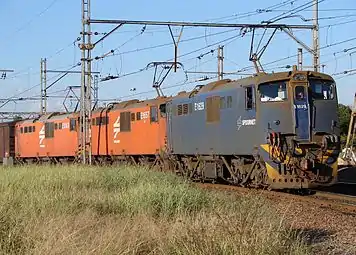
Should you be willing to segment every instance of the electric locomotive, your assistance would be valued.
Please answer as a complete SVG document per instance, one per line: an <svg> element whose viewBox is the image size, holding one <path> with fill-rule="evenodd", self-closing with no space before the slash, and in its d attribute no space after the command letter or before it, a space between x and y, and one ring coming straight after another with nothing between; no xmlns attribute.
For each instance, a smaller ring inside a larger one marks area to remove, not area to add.
<svg viewBox="0 0 356 255"><path fill-rule="evenodd" d="M253 187L266 187L274 189L301 189L332 185L337 179L337 159L340 152L340 145L337 108L338 104L336 86L331 76L322 73L310 71L299 71L294 67L292 71L271 74L261 73L239 80L222 80L197 87L189 92L181 92L172 97L160 97L146 101L133 100L112 104L94 111L91 119L92 157L93 163L104 164L125 161L136 164L146 164L165 170L169 170L197 181L222 181L237 185ZM78 143L80 136L79 113L63 114L53 113L36 119L19 121L11 126L16 139L10 139L11 146L15 148L14 159L18 162L75 162L80 154Z"/></svg>
<svg viewBox="0 0 356 255"><path fill-rule="evenodd" d="M271 74L259 73L254 76L234 81L227 79L197 87L189 93L184 92L167 103L167 134L168 138L167 151L171 166L179 173L197 180L210 181L222 180L237 185L256 187L266 187L274 189L301 189L332 185L337 179L337 159L340 152L340 131L338 125L338 101L335 81L329 75L312 71L298 71L294 66L292 71Z"/></svg>

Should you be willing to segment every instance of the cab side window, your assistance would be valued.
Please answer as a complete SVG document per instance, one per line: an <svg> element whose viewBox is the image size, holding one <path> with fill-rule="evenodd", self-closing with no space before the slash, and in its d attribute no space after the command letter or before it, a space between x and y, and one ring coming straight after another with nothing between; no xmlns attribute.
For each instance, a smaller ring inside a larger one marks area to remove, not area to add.
<svg viewBox="0 0 356 255"><path fill-rule="evenodd" d="M150 120L151 124L153 122L158 122L158 113L157 106L151 106L150 109Z"/></svg>
<svg viewBox="0 0 356 255"><path fill-rule="evenodd" d="M305 100L305 87L303 86L296 86L295 89L295 96L296 100L301 101Z"/></svg>
<svg viewBox="0 0 356 255"><path fill-rule="evenodd" d="M160 116L164 118L166 117L167 111L166 104L162 104L159 106L160 112Z"/></svg>
<svg viewBox="0 0 356 255"><path fill-rule="evenodd" d="M246 110L250 110L254 108L255 108L255 99L254 94L253 87L245 87L245 108Z"/></svg>
<svg viewBox="0 0 356 255"><path fill-rule="evenodd" d="M70 120L70 131L76 131L76 119L72 118Z"/></svg>

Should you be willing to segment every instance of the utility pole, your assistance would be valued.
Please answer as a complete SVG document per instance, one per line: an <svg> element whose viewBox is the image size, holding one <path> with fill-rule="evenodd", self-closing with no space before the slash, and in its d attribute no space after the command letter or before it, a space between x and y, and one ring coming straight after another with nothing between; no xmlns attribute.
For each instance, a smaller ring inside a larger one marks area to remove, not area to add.
<svg viewBox="0 0 356 255"><path fill-rule="evenodd" d="M90 0L82 0L82 43L80 44L80 48L82 52L81 64L82 68L81 79L80 114L80 118L79 129L78 131L80 135L79 138L79 149L81 156L81 163L91 165L91 104L92 106L91 99L91 50L95 47L91 42L91 30L90 19L91 9Z"/></svg>
<svg viewBox="0 0 356 255"><path fill-rule="evenodd" d="M41 105L40 112L41 114L45 114L47 111L47 62L46 58L42 59L41 57L40 67L41 91Z"/></svg>
<svg viewBox="0 0 356 255"><path fill-rule="evenodd" d="M218 49L218 80L222 80L223 78L223 61L224 63L223 48L225 46L219 46Z"/></svg>
<svg viewBox="0 0 356 255"><path fill-rule="evenodd" d="M314 56L313 61L314 61L313 65L314 67L314 71L319 72L320 70L320 51L319 32L318 11L318 4L319 0L313 0L314 6L313 4L314 14L313 22L314 27L313 32L313 46Z"/></svg>

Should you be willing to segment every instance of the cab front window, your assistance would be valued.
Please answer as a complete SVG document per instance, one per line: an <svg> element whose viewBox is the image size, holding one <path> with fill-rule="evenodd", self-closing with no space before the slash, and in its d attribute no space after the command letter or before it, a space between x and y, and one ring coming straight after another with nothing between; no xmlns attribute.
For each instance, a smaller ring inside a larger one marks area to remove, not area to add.
<svg viewBox="0 0 356 255"><path fill-rule="evenodd" d="M261 102L273 102L284 101L287 99L287 95L286 82L284 81L282 82L275 82L267 83L259 85L259 90L260 98Z"/></svg>
<svg viewBox="0 0 356 255"><path fill-rule="evenodd" d="M309 81L310 85L311 93L313 99L320 100L330 100L334 99L334 84L332 81L318 80L311 80Z"/></svg>

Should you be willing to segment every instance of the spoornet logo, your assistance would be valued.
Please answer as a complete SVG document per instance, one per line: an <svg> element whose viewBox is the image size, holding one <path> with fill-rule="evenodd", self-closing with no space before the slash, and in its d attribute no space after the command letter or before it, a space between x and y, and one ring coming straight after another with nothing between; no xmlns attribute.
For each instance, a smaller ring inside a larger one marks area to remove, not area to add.
<svg viewBox="0 0 356 255"><path fill-rule="evenodd" d="M120 141L117 137L120 131L120 117L119 115L113 125L114 141L115 145L116 144L120 143Z"/></svg>
<svg viewBox="0 0 356 255"><path fill-rule="evenodd" d="M42 126L41 130L39 132L39 142L40 148L44 148L45 146L43 143L45 136L45 126Z"/></svg>

